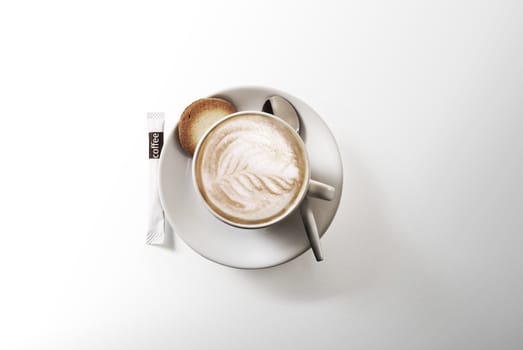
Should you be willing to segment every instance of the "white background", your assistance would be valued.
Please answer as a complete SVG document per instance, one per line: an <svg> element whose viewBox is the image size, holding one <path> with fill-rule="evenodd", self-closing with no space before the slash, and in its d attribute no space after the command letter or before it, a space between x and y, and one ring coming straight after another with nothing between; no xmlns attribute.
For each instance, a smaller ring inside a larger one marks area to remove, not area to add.
<svg viewBox="0 0 523 350"><path fill-rule="evenodd" d="M0 349L521 349L523 325L523 201L523 2L515 1L281 1L98 1L1 1L0 6ZM222 89L242 85L262 85L284 90L308 102L329 124L340 145L344 167L344 193L338 215L323 240L326 262L316 264L310 251L284 266L260 271L241 271L219 266L200 257L175 236L171 249L145 246L148 178L145 112L167 111L167 129L172 128L183 108L193 100Z"/></svg>

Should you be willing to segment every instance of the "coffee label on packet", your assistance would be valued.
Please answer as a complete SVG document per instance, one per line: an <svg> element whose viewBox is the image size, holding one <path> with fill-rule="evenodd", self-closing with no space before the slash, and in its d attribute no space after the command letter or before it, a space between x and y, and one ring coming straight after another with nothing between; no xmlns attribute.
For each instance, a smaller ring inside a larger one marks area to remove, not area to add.
<svg viewBox="0 0 523 350"><path fill-rule="evenodd" d="M149 132L149 159L159 159L160 157L161 151L163 147L163 132L155 131L157 132Z"/></svg>

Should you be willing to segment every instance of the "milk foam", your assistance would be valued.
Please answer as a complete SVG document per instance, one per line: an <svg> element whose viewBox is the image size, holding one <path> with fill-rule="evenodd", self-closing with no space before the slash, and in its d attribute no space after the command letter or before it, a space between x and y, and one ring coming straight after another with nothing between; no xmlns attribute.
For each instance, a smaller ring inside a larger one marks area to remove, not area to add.
<svg viewBox="0 0 523 350"><path fill-rule="evenodd" d="M291 131L273 119L258 115L239 115L223 122L213 129L200 147L196 167L196 180L201 193L211 208L226 219L242 224L256 224L270 221L283 213L294 204L301 192L304 180L306 161L301 148Z"/></svg>

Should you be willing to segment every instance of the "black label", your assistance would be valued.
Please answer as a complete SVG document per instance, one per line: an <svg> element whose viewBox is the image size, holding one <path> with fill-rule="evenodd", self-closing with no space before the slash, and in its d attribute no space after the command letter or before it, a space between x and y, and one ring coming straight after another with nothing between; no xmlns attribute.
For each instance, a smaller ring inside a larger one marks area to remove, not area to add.
<svg viewBox="0 0 523 350"><path fill-rule="evenodd" d="M149 159L159 159L163 145L163 132L150 132L149 135Z"/></svg>

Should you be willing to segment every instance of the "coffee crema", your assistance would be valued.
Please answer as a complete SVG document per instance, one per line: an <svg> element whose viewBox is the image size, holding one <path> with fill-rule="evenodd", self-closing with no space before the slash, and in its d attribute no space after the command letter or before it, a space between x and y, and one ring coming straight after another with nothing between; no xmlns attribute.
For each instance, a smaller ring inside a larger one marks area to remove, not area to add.
<svg viewBox="0 0 523 350"><path fill-rule="evenodd" d="M205 201L214 212L228 221L242 225L257 225L270 222L290 210L303 193L307 166L307 159L300 142L289 128L279 121L267 116L252 114L241 114L227 119L211 130L200 146L195 159L195 177L197 186Z"/></svg>

